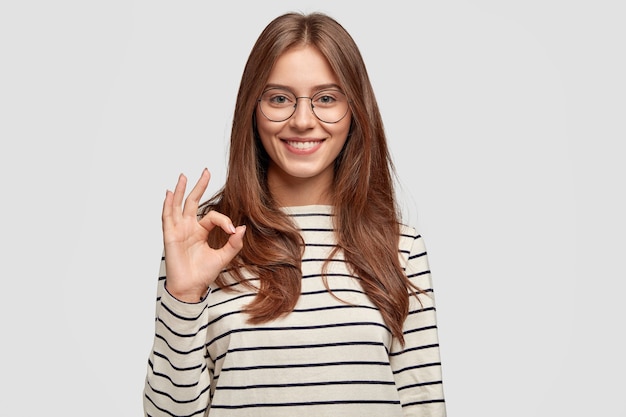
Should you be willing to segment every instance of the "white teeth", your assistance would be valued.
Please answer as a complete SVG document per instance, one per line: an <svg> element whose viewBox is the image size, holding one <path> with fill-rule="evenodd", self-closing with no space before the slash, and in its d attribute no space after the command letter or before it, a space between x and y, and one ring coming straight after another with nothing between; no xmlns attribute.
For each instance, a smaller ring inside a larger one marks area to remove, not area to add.
<svg viewBox="0 0 626 417"><path fill-rule="evenodd" d="M320 142L314 141L309 141L305 142L297 141L288 141L289 145L300 150L305 150L310 149L317 145Z"/></svg>

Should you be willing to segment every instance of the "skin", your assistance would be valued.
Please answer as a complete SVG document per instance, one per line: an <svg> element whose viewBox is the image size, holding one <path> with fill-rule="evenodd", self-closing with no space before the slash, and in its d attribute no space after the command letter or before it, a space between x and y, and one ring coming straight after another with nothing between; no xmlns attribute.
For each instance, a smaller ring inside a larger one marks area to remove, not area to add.
<svg viewBox="0 0 626 417"><path fill-rule="evenodd" d="M350 127L351 115L349 114L337 123L332 124L321 122L312 112L309 99L299 99L295 113L291 118L283 122L272 122L263 115L258 107L256 116L258 132L262 143L270 158L268 170L268 185L273 197L283 206L294 206L331 203L328 191L331 190L334 173L333 163L345 144ZM267 85L279 85L285 87L299 97L310 97L321 90L320 86L333 84L339 87L339 81L324 56L313 46L303 46L288 50L276 61L267 81ZM297 141L317 143L310 151L302 151L289 144Z"/></svg>
<svg viewBox="0 0 626 417"><path fill-rule="evenodd" d="M209 286L243 246L244 226L235 227L227 216L212 210L198 222L196 215L200 201L209 183L210 173L206 168L188 196L184 199L187 179L182 173L173 192L168 190L163 204L162 221L167 277L166 288L171 295L183 302L198 302L206 293ZM271 122L257 109L257 126L261 141L270 158L268 170L268 186L275 199L283 206L319 204L329 204L333 177L333 164L346 142L350 127L351 114L334 124L323 123L313 115L308 99L299 99L296 111L291 118L283 122ZM310 97L320 90L320 86L330 84L339 85L338 79L321 53L315 47L305 46L288 50L277 60L269 76L267 85L278 85L286 87L298 96ZM231 237L223 247L215 249L210 247L207 242L209 231L218 226ZM314 146L306 150L299 149L289 144L295 141L314 142Z"/></svg>
<svg viewBox="0 0 626 417"><path fill-rule="evenodd" d="M197 217L197 212L200 200L209 183L210 175L208 170L204 169L200 178L183 203L187 179L183 174L180 175L174 192L167 190L164 202L162 216L162 222L165 257L167 268L167 278L166 287L169 293L180 301L189 302L198 302L206 293L210 284L215 280L220 272L240 250L243 246L243 236L245 232L245 226L234 227L230 219L224 215L215 211L211 211L198 222ZM228 242L220 249L212 249L207 242L208 234L215 227L219 227L230 235Z"/></svg>

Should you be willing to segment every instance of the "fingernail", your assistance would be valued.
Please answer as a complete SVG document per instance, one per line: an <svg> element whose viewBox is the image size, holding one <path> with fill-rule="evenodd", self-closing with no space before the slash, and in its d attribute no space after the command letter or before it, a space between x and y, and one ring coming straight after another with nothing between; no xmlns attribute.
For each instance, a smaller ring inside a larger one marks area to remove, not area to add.
<svg viewBox="0 0 626 417"><path fill-rule="evenodd" d="M236 229L231 223L229 226L229 230L233 233L236 233Z"/></svg>

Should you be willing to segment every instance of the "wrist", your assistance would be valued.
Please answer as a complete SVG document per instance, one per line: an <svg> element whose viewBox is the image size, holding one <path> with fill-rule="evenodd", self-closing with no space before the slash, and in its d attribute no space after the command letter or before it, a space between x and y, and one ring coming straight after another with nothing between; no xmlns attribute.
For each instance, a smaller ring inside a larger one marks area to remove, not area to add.
<svg viewBox="0 0 626 417"><path fill-rule="evenodd" d="M186 289L178 289L174 286L169 286L166 280L165 285L165 290L174 298L179 301L186 303L198 303L204 300L210 291L210 288Z"/></svg>

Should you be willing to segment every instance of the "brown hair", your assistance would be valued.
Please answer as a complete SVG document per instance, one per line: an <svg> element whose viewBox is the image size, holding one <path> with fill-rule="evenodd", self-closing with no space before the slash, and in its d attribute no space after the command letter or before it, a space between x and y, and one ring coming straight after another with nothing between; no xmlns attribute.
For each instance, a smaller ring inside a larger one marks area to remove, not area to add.
<svg viewBox="0 0 626 417"><path fill-rule="evenodd" d="M228 172L224 187L202 207L205 213L212 208L228 215L234 223L247 225L243 248L231 264L231 273L238 281L247 284L239 268L244 268L260 278L258 295L246 308L251 323L267 322L293 310L300 294L303 241L291 219L278 207L267 186L266 175L268 157L259 140L255 125L255 108L273 66L280 55L294 46L309 45L316 47L328 60L350 102L352 121L349 137L335 163L334 187L332 191L335 228L338 245L335 251L341 250L353 273L360 277L364 291L380 311L393 336L403 342L402 325L408 314L409 291L419 290L409 282L399 262L398 251L400 216L394 195L392 174L394 170L387 146L382 120L362 57L352 37L337 21L321 13L308 14L288 13L273 20L263 31L252 49L243 73L235 107L231 138ZM210 245L224 245L224 233L210 233ZM226 285L219 278L218 285Z"/></svg>

